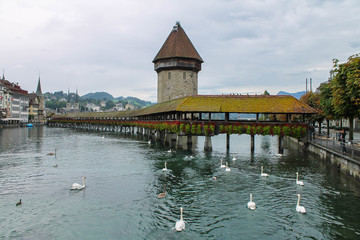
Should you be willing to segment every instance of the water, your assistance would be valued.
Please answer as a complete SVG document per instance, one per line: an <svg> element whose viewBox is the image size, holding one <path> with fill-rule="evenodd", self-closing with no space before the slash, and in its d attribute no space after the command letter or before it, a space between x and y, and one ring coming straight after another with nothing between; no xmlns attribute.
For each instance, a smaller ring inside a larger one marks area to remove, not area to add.
<svg viewBox="0 0 360 240"><path fill-rule="evenodd" d="M250 156L250 136L231 136L230 156L225 152L225 135L212 138L214 151L206 153L202 150L204 138L199 138L197 146L193 151L179 151L169 153L167 148L154 143L150 145L142 137L109 133L99 133L57 128L38 127L30 128L0 129L0 239L223 239L360 239L360 185L351 178L339 173L314 155L305 153L295 147L286 149L283 156L277 156L277 138L255 136L255 154ZM175 223L180 217L180 207L184 208L185 231L179 232L174 231ZM73 182L81 183L81 176L87 176L85 190L69 191ZM296 212L297 193L302 194L301 203L307 210L306 215ZM254 212L246 208L250 192L257 207ZM221 157L228 162L232 172L227 172L219 166ZM294 184L297 170L306 186L302 187ZM159 200L156 196L162 191L166 183L167 197ZM266 179L260 176L261 165L270 176ZM164 162L167 162L168 172L163 173ZM57 148L57 156L47 156ZM20 198L23 202L22 206L15 207ZM232 160L233 154L238 160Z"/></svg>

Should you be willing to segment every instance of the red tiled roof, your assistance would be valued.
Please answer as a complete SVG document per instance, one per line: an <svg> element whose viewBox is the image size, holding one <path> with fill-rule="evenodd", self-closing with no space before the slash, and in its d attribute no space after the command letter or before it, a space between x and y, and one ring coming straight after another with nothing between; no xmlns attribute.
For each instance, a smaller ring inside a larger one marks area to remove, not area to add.
<svg viewBox="0 0 360 240"><path fill-rule="evenodd" d="M183 29L179 23L176 23L176 24L168 37L153 61L154 63L159 60L161 59L178 58L190 58L195 59L201 62L202 63L203 61L199 54L193 45Z"/></svg>

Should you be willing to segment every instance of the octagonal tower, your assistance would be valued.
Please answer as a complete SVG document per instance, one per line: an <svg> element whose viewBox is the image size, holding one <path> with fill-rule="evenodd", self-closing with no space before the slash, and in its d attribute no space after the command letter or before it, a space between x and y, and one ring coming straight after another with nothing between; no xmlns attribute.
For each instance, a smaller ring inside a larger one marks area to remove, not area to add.
<svg viewBox="0 0 360 240"><path fill-rule="evenodd" d="M201 63L203 63L202 59L181 26L179 22L177 22L163 45L153 61L154 65L154 68L158 75L158 91L157 102L160 103L183 97L190 96L198 94L198 73L201 69Z"/></svg>

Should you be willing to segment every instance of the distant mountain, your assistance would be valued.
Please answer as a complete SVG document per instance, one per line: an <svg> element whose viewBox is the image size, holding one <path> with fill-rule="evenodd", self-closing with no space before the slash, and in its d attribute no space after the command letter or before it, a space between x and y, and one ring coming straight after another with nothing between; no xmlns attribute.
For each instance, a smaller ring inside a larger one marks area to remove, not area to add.
<svg viewBox="0 0 360 240"><path fill-rule="evenodd" d="M279 91L281 92L277 93L277 95L290 95L298 99L302 98L300 97L306 94L306 91L303 91L294 93L290 93L283 91Z"/></svg>
<svg viewBox="0 0 360 240"><path fill-rule="evenodd" d="M94 99L99 100L97 99L102 100L104 99L109 100L114 100L114 97L110 94L106 92L97 92L93 93L89 93L85 95L84 95L80 98L87 99Z"/></svg>

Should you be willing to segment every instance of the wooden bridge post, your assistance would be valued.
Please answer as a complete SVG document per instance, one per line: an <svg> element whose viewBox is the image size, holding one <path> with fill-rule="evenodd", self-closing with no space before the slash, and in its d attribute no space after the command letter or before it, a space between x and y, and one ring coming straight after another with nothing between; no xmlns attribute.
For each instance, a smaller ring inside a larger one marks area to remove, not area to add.
<svg viewBox="0 0 360 240"><path fill-rule="evenodd" d="M230 146L230 136L227 132L226 137L226 151L229 152Z"/></svg>
<svg viewBox="0 0 360 240"><path fill-rule="evenodd" d="M187 144L187 149L192 149L193 142L192 141L192 137L193 136L189 135L187 137L187 142L186 146Z"/></svg>
<svg viewBox="0 0 360 240"><path fill-rule="evenodd" d="M284 151L283 146L283 136L279 136L278 139L278 152L279 154L283 154Z"/></svg>
<svg viewBox="0 0 360 240"><path fill-rule="evenodd" d="M212 151L212 145L211 136L205 136L204 151Z"/></svg>
<svg viewBox="0 0 360 240"><path fill-rule="evenodd" d="M255 135L251 135L251 153L254 153L255 147Z"/></svg>

